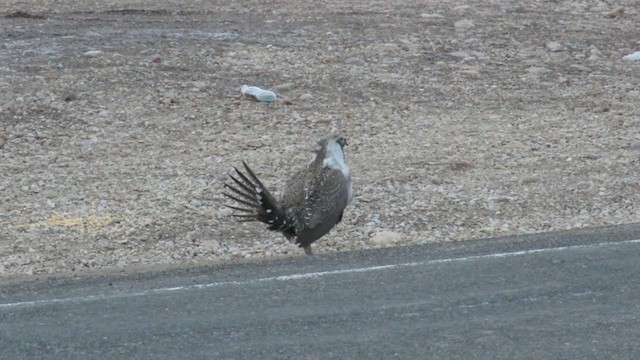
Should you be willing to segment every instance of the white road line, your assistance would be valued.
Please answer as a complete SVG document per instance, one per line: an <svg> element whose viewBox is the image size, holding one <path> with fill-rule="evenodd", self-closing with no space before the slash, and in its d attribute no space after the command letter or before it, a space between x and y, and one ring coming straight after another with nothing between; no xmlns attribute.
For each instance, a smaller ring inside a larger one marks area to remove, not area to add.
<svg viewBox="0 0 640 360"><path fill-rule="evenodd" d="M578 245L498 253L452 258L438 259L387 265L307 273L261 278L239 281L228 281L151 289L137 292L113 294L94 295L26 301L7 303L0 303L0 310L21 307L32 307L40 305L48 305L94 301L110 299L128 298L183 291L187 291L232 285L236 286L278 281L291 281L303 279L318 278L333 275L367 272L392 269L423 266L455 262L461 262L495 258L500 258L529 255L531 254L580 249L602 247L611 247L623 244L631 244L640 243L640 239L617 242L606 242L587 245Z"/></svg>

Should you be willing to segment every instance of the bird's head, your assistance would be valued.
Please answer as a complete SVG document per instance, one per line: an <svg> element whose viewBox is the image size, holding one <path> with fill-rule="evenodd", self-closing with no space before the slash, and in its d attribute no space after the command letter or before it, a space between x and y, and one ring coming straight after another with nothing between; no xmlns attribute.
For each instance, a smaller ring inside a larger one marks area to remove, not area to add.
<svg viewBox="0 0 640 360"><path fill-rule="evenodd" d="M345 162L343 148L348 144L344 137L336 135L332 135L332 136L322 139L317 142L315 163L324 167L327 167L342 171L345 176L348 177L350 172L348 166Z"/></svg>
<svg viewBox="0 0 640 360"><path fill-rule="evenodd" d="M332 136L318 140L317 141L316 149L316 153L323 156L323 158L326 153L327 149L329 149L336 144L339 145L341 150L347 145L348 145L347 141L344 137L337 135L332 135Z"/></svg>

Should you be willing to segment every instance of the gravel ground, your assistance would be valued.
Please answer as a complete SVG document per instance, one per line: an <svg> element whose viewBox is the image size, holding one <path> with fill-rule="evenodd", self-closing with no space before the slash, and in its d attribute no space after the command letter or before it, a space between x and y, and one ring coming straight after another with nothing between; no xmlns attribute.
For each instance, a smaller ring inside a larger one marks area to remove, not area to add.
<svg viewBox="0 0 640 360"><path fill-rule="evenodd" d="M226 173L245 159L277 194L290 172L310 160L315 138L337 131L348 137L347 157L352 166L356 197L338 227L313 245L316 253L568 229L640 221L640 62L624 61L622 57L640 49L640 18L637 0L611 4L598 1L294 1L201 2L139 1L51 1L19 0L2 7L0 57L0 276L123 267L227 261L249 257L304 256L302 251L257 224L237 224L228 215L221 192ZM238 97L243 83L273 89L285 100L270 104L254 102ZM623 16L606 15L613 5L625 5Z"/></svg>

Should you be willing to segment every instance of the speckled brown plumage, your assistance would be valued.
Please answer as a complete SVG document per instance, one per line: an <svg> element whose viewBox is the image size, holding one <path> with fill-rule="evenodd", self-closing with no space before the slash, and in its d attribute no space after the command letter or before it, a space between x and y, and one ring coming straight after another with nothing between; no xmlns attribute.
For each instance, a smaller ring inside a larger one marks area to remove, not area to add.
<svg viewBox="0 0 640 360"><path fill-rule="evenodd" d="M349 168L344 159L343 147L347 144L343 137L334 136L318 141L315 159L291 177L287 182L279 200L275 199L244 161L244 173L235 167L236 177L230 176L234 184L224 184L231 192L224 195L237 203L233 205L226 205L238 212L233 215L244 221L259 221L267 224L269 230L282 232L288 239L304 249L306 254L312 254L311 244L327 233L342 219L343 211L352 198L352 187Z"/></svg>

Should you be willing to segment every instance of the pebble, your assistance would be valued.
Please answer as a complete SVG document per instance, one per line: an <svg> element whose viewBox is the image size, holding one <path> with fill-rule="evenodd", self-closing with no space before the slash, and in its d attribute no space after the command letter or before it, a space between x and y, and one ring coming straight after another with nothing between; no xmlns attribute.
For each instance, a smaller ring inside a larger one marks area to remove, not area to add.
<svg viewBox="0 0 640 360"><path fill-rule="evenodd" d="M406 51L410 51L415 53L419 52L419 45L417 44L413 41L406 39L401 39L399 40L400 46L401 48Z"/></svg>
<svg viewBox="0 0 640 360"><path fill-rule="evenodd" d="M470 56L467 52L463 51L457 51L450 53L451 56L459 58L469 58Z"/></svg>
<svg viewBox="0 0 640 360"><path fill-rule="evenodd" d="M546 44L546 47L549 51L554 52L562 51L563 47L560 43L553 41L551 41Z"/></svg>
<svg viewBox="0 0 640 360"><path fill-rule="evenodd" d="M80 146L85 147L92 147L96 144L98 143L98 138L95 136L94 136L90 138L79 142Z"/></svg>
<svg viewBox="0 0 640 360"><path fill-rule="evenodd" d="M69 93L65 93L63 97L63 101L68 102L74 101L78 99L78 95L72 92L67 92Z"/></svg>
<svg viewBox="0 0 640 360"><path fill-rule="evenodd" d="M592 46L590 50L590 54L589 59L590 61L594 61L598 60L602 57L602 53L599 49L594 46Z"/></svg>
<svg viewBox="0 0 640 360"><path fill-rule="evenodd" d="M218 241L213 239L211 240L204 240L200 242L200 247L201 247L208 250L212 252L215 252L219 250L220 249L220 245Z"/></svg>
<svg viewBox="0 0 640 360"><path fill-rule="evenodd" d="M220 207L216 213L216 217L219 219L226 217L232 214L233 213L232 209L231 209L227 207Z"/></svg>
<svg viewBox="0 0 640 360"><path fill-rule="evenodd" d="M161 55L157 54L153 55L149 61L151 63L160 63L162 62L162 58Z"/></svg>
<svg viewBox="0 0 640 360"><path fill-rule="evenodd" d="M99 50L91 50L83 53L83 56L90 57L96 57L103 54L103 52Z"/></svg>
<svg viewBox="0 0 640 360"><path fill-rule="evenodd" d="M480 74L480 70L478 67L470 66L469 67L465 67L460 69L460 72L464 74L472 76L476 76Z"/></svg>
<svg viewBox="0 0 640 360"><path fill-rule="evenodd" d="M314 100L314 96L313 95L309 93L305 93L300 96L300 100L305 101L310 101Z"/></svg>
<svg viewBox="0 0 640 360"><path fill-rule="evenodd" d="M528 73L535 74L545 74L553 71L547 68L543 67L532 66L534 67L531 67L526 70Z"/></svg>
<svg viewBox="0 0 640 360"><path fill-rule="evenodd" d="M174 104L178 102L177 100L178 96L176 92L174 91L166 91L166 92L162 94L161 104L162 103L166 105Z"/></svg>
<svg viewBox="0 0 640 360"><path fill-rule="evenodd" d="M445 42L440 39L435 39L431 41L429 45L430 45L432 51L437 53L445 50Z"/></svg>
<svg viewBox="0 0 640 360"><path fill-rule="evenodd" d="M443 19L446 17L441 14L437 13L424 13L420 14L420 17L426 19Z"/></svg>
<svg viewBox="0 0 640 360"><path fill-rule="evenodd" d="M383 246L387 246L392 245L401 241L403 236L402 234L391 231L385 230L376 233L371 237L370 242L376 245Z"/></svg>
<svg viewBox="0 0 640 360"><path fill-rule="evenodd" d="M286 105L291 105L293 104L293 100L288 96L284 96L282 99L283 104Z"/></svg>
<svg viewBox="0 0 640 360"><path fill-rule="evenodd" d="M284 92L292 90L295 88L295 84L293 83L283 83L285 84L280 84L272 87L271 89L274 91L280 92Z"/></svg>
<svg viewBox="0 0 640 360"><path fill-rule="evenodd" d="M162 241L158 244L167 249L174 249L175 247L175 242L170 240L166 241Z"/></svg>
<svg viewBox="0 0 640 360"><path fill-rule="evenodd" d="M591 72L591 69L588 67L583 65L577 64L571 64L570 67L579 71L587 72Z"/></svg>
<svg viewBox="0 0 640 360"><path fill-rule="evenodd" d="M476 26L470 20L464 19L462 20L456 21L454 24L455 28L460 29L470 29Z"/></svg>
<svg viewBox="0 0 640 360"><path fill-rule="evenodd" d="M625 9L623 6L619 6L606 13L606 17L611 18L618 18L623 16Z"/></svg>

